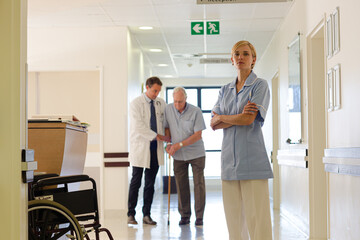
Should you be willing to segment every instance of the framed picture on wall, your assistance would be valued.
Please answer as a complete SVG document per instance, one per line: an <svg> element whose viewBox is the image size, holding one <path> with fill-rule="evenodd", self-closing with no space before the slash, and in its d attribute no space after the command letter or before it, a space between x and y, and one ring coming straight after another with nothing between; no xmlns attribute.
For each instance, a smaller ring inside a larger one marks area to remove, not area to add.
<svg viewBox="0 0 360 240"><path fill-rule="evenodd" d="M332 22L332 14L327 18L326 23L326 47L327 57L328 59L332 57L333 53L333 39Z"/></svg>
<svg viewBox="0 0 360 240"><path fill-rule="evenodd" d="M340 33L339 16L339 8L338 6L332 14L332 21L333 39L333 55L340 51Z"/></svg>
<svg viewBox="0 0 360 240"><path fill-rule="evenodd" d="M329 112L334 110L334 100L333 79L333 69L329 69L327 73L327 102L328 110Z"/></svg>
<svg viewBox="0 0 360 240"><path fill-rule="evenodd" d="M333 69L333 77L334 87L333 85L334 91L334 110L340 109L341 103L341 77L340 68L340 64L337 64Z"/></svg>

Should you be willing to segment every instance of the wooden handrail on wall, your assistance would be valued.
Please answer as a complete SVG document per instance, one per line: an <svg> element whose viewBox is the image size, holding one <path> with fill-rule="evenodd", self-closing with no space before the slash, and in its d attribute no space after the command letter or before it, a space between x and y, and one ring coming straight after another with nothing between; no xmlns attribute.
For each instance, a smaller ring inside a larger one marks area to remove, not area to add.
<svg viewBox="0 0 360 240"><path fill-rule="evenodd" d="M110 162L105 161L104 164L105 167L129 167L130 165L131 164L127 161L108 161ZM111 153L104 153L104 158L128 158L129 153L127 152L115 152Z"/></svg>

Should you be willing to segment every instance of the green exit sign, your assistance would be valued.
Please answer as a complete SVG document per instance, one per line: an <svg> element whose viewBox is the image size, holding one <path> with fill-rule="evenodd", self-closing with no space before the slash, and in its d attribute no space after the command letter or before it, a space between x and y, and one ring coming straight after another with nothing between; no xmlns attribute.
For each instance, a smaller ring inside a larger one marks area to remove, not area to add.
<svg viewBox="0 0 360 240"><path fill-rule="evenodd" d="M206 34L209 35L219 35L220 33L220 25L219 21L211 21L203 22L199 21L201 22L191 22L191 35L204 35L205 31L205 29L204 24L206 27Z"/></svg>
<svg viewBox="0 0 360 240"><path fill-rule="evenodd" d="M207 35L216 35L220 34L220 26L219 21L208 21L206 25L207 25Z"/></svg>
<svg viewBox="0 0 360 240"><path fill-rule="evenodd" d="M191 35L203 35L204 33L204 22L191 22Z"/></svg>

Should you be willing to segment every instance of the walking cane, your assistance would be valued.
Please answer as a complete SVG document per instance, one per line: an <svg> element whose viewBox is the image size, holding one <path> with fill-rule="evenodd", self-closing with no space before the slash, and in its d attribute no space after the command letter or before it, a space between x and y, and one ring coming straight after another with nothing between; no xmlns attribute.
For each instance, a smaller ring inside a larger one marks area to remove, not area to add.
<svg viewBox="0 0 360 240"><path fill-rule="evenodd" d="M171 166L171 157L169 153L169 165L168 180L168 226L170 223L170 200L171 184L171 176L170 172Z"/></svg>

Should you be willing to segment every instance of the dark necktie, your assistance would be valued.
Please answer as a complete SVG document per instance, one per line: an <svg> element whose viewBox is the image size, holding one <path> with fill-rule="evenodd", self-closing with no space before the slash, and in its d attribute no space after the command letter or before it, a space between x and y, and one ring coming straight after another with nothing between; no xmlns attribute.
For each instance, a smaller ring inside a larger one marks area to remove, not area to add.
<svg viewBox="0 0 360 240"><path fill-rule="evenodd" d="M154 104L154 101L152 100L151 99L150 106L151 113L150 124L151 130L152 130L157 133L156 115ZM152 141L151 141L150 145L150 149L152 150L156 150L157 148L157 141L156 139Z"/></svg>

